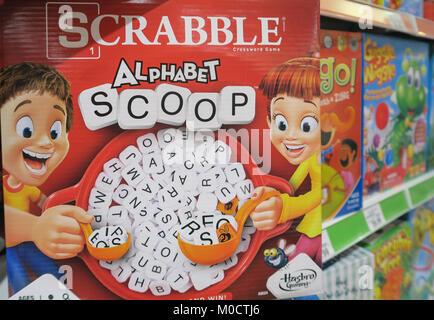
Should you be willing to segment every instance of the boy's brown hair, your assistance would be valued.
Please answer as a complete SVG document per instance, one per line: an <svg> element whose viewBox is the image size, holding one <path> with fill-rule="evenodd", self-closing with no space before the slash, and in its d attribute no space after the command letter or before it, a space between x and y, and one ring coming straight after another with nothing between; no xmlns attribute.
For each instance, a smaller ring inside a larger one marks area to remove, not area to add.
<svg viewBox="0 0 434 320"><path fill-rule="evenodd" d="M64 101L66 108L66 132L69 132L73 123L73 106L71 92L70 82L54 68L50 66L28 62L24 62L19 64L4 67L0 69L0 108L11 98L26 91L35 91L41 94L48 93Z"/></svg>
<svg viewBox="0 0 434 320"><path fill-rule="evenodd" d="M286 94L291 97L300 98L306 101L310 101L314 98L321 97L320 80L320 59L304 57L302 58L295 58L287 61L273 68L264 76L260 83L259 88L267 98L267 114L270 119L270 101L279 94Z"/></svg>

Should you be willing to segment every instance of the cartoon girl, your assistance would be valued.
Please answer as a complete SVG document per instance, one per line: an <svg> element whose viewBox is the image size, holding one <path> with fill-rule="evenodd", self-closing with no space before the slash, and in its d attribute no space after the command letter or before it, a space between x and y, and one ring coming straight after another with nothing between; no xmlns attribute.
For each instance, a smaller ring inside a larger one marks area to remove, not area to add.
<svg viewBox="0 0 434 320"><path fill-rule="evenodd" d="M310 256L317 264L321 265L321 152L320 107L320 66L319 59L311 58L295 58L275 67L266 74L262 80L259 87L267 98L267 122L270 129L271 141L274 146L291 165L299 165L289 181L294 190L297 190L309 174L311 182L311 190L299 196L291 196L283 194L271 198L257 206L251 217L257 230L267 230L272 229L278 224L303 216L296 230L301 233L294 252L289 256L289 260L303 252ZM275 190L267 186L262 186L255 189L252 199L258 199L265 192Z"/></svg>

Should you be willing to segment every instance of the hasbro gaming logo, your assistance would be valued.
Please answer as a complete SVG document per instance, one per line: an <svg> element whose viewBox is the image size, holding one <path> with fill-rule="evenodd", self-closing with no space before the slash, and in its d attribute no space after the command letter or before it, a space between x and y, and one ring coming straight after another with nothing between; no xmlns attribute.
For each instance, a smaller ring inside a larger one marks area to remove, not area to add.
<svg viewBox="0 0 434 320"><path fill-rule="evenodd" d="M278 299L283 299L318 294L322 292L322 271L308 255L301 253L283 267L268 278L266 285L268 290Z"/></svg>
<svg viewBox="0 0 434 320"><path fill-rule="evenodd" d="M285 274L280 280L279 284L279 288L284 291L296 291L301 289L299 288L308 288L317 277L317 272L311 269L302 269L293 273L289 273Z"/></svg>

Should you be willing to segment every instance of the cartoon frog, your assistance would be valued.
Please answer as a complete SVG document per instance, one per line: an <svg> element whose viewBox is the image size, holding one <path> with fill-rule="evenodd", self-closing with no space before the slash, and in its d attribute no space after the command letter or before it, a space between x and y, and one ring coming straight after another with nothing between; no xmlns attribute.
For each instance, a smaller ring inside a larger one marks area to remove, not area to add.
<svg viewBox="0 0 434 320"><path fill-rule="evenodd" d="M396 84L395 99L400 113L393 118L393 128L386 137L387 145L390 145L394 153L393 162L393 166L398 166L401 158L400 153L404 147L412 147L412 137L411 130L414 120L424 112L426 100L426 90L422 83L422 77L426 72L426 68L421 62L423 56L419 56L418 59L414 59L413 53L411 49L407 48L404 55L405 57L408 55L409 59L405 58L402 63L402 68L405 74L399 77Z"/></svg>

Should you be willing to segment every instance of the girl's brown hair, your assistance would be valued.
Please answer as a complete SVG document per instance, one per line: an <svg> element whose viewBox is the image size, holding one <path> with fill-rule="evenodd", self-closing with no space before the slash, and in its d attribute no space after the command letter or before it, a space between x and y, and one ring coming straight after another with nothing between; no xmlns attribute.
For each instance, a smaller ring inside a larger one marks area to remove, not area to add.
<svg viewBox="0 0 434 320"><path fill-rule="evenodd" d="M24 62L19 64L4 67L0 69L0 108L11 98L26 91L35 91L40 94L49 93L54 96L58 97L62 101L64 101L66 108L66 131L68 133L73 123L73 107L70 84L66 78L58 72L55 68L40 64L28 62Z"/></svg>
<svg viewBox="0 0 434 320"><path fill-rule="evenodd" d="M267 98L267 113L270 118L270 103L273 98L280 94L286 94L291 97L300 98L306 101L310 101L314 98L321 97L320 84L320 59L303 57L304 58L295 58L274 67L264 76L260 83L259 88Z"/></svg>

